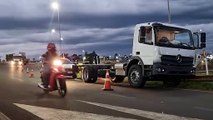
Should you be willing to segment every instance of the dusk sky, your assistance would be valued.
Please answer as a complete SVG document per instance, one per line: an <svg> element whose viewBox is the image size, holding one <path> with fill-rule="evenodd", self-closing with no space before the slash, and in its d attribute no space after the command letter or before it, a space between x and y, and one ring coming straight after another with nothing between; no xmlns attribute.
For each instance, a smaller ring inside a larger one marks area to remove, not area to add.
<svg viewBox="0 0 213 120"><path fill-rule="evenodd" d="M64 48L70 55L74 53L82 54L82 50L90 52L95 51L100 55L114 55L116 52L122 55L131 53L133 31L134 25L139 23L156 21L157 22L168 22L167 11L167 0L60 0L60 16L61 30L64 41ZM28 57L34 57L38 58L41 54L45 52L48 42L56 42L59 50L59 37L57 33L57 17L51 8L51 3L55 0L0 0L0 56L4 57L6 54L11 53L26 52ZM198 31L201 29L207 33L207 51L213 51L213 0L170 0L172 19L172 23L190 28L194 31ZM56 28L56 33L51 33L52 28Z"/></svg>

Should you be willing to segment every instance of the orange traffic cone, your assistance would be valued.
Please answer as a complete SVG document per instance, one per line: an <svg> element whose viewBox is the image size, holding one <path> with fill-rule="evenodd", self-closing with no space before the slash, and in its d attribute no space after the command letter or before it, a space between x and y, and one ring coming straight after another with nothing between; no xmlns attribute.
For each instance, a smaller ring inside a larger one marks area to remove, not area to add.
<svg viewBox="0 0 213 120"><path fill-rule="evenodd" d="M103 80L105 80L104 87L105 88L101 88L105 91L113 91L113 89L111 87L111 80L109 79L111 79L109 74L109 70L106 70L106 72L105 79Z"/></svg>
<svg viewBox="0 0 213 120"><path fill-rule="evenodd" d="M30 78L34 77L33 70L34 69L32 69L29 75Z"/></svg>

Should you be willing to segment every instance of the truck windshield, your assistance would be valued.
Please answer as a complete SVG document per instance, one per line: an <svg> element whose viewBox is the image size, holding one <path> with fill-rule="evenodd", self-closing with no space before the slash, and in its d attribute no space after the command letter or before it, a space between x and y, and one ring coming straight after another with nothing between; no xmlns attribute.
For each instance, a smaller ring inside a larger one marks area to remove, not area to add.
<svg viewBox="0 0 213 120"><path fill-rule="evenodd" d="M156 45L161 46L168 47L181 48L188 49L192 49L194 48L194 44L192 34L189 30L185 29L176 28L163 26L161 27L157 26L159 27L155 27L156 39Z"/></svg>

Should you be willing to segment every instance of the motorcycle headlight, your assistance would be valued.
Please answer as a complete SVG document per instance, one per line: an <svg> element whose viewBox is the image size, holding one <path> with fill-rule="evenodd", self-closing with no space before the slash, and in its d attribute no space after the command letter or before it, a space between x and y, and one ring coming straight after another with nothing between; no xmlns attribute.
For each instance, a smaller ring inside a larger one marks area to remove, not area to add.
<svg viewBox="0 0 213 120"><path fill-rule="evenodd" d="M53 63L54 66L58 66L62 65L62 61L60 60L54 60Z"/></svg>

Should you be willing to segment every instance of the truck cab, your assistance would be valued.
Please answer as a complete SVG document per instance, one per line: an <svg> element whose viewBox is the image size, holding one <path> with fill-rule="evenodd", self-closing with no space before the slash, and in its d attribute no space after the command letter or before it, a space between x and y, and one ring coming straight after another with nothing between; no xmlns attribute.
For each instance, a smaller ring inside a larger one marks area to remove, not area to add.
<svg viewBox="0 0 213 120"><path fill-rule="evenodd" d="M131 86L135 87L139 87L144 86L146 80L165 80L163 81L169 80L176 83L179 83L180 79L193 76L195 75L195 59L196 55L195 50L196 52L195 40L193 37L193 33L189 29L175 25L170 24L160 23L152 22L154 23L149 23L137 24L134 31L133 44L132 53L132 57L129 61L127 65L123 67L125 72L124 76L128 76L128 79ZM201 41L205 41L205 37L201 37ZM202 45L204 44L206 43L202 43ZM122 75L117 75L120 76Z"/></svg>

